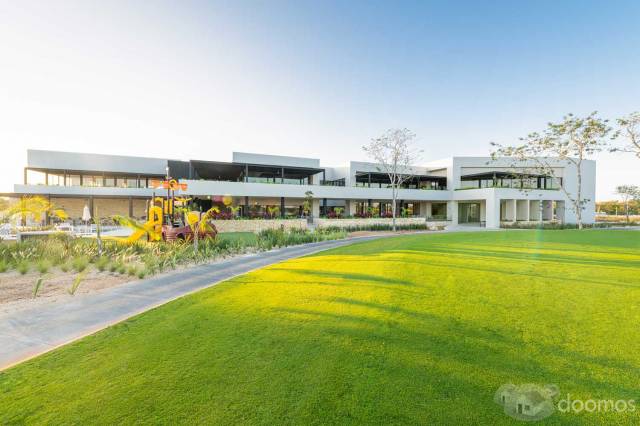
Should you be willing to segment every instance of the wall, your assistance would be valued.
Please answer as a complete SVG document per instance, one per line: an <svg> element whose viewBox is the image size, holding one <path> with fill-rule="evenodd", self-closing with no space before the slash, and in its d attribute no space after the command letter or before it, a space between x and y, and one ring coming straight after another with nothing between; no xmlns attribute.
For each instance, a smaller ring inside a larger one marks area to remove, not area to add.
<svg viewBox="0 0 640 426"><path fill-rule="evenodd" d="M359 218L333 219L319 218L314 220L315 225L320 228L333 227L347 228L348 227L360 227L374 225L387 225L391 226L392 222L392 218ZM449 223L445 221L425 221L425 217L411 217L409 218L396 218L396 224L400 226L405 225L420 225L426 223L429 228L434 229L440 226L445 226Z"/></svg>
<svg viewBox="0 0 640 426"><path fill-rule="evenodd" d="M78 171L94 171L149 174L155 174L164 175L168 160L155 158L81 153L40 150L27 150L27 163L29 167L49 169L71 170Z"/></svg>
<svg viewBox="0 0 640 426"><path fill-rule="evenodd" d="M51 197L51 201L56 207L64 210L70 219L81 219L85 205L89 205L89 198L57 198Z"/></svg>
<svg viewBox="0 0 640 426"><path fill-rule="evenodd" d="M218 231L219 232L252 232L257 233L266 229L278 229L284 226L285 229L304 229L307 227L307 223L306 219L270 219L268 220L214 220L213 223Z"/></svg>
<svg viewBox="0 0 640 426"><path fill-rule="evenodd" d="M121 198L119 199L94 199L93 205L94 209L91 215L104 218L110 217L114 215L118 215L129 216L129 198Z"/></svg>

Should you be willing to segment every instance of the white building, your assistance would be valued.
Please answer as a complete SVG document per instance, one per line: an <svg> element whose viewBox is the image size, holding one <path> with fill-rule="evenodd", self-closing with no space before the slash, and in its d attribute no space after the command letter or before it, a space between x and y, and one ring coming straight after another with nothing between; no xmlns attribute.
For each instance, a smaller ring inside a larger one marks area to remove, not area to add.
<svg viewBox="0 0 640 426"><path fill-rule="evenodd" d="M283 216L300 216L305 195L311 192L313 199L313 216L328 215L337 207L342 207L347 216L384 215L391 212L391 190L387 187L389 180L374 163L352 162L342 167L323 167L318 159L233 152L232 162L196 160L187 161L36 150L28 150L28 160L22 184L15 184L13 196L40 195L49 197L54 204L65 209L72 218L80 218L84 204L103 217L118 213L136 217L145 217L147 201L154 195L166 195L166 190L151 187L154 182L170 177L187 184L187 189L176 194L190 197L204 208L221 202L221 196L231 196L241 215L259 215L269 206L277 206ZM474 224L494 229L505 223L533 221L551 221L575 223L576 214L560 185L571 194L576 194L578 174L572 164L556 160L555 178L534 173L523 164L514 167L511 159L492 160L488 157L453 157L412 168L406 172L410 177L398 192L398 210L407 215L424 217L428 220L448 220L452 225ZM593 223L595 215L595 161L585 161L582 172L583 198L588 200L583 209L583 223Z"/></svg>

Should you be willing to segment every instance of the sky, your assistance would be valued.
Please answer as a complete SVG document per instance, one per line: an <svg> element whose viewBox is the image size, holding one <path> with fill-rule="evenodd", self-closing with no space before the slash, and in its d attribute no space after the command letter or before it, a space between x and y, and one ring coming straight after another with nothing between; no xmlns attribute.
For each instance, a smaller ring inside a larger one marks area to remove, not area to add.
<svg viewBox="0 0 640 426"><path fill-rule="evenodd" d="M351 160L368 160L361 146L390 128L405 127L415 131L424 162L451 156L489 155L491 141L510 144L532 131L544 130L547 122L560 120L566 113L585 115L597 109L602 117L614 119L640 109L640 1L422 1L418 2L300 1L63 1L0 0L0 144L4 158L0 170L0 191L7 192L20 182L28 148L183 159L230 160L232 151L254 152L320 158L323 165L336 166ZM597 200L615 198L615 185L640 183L640 161L631 155L603 154L597 156Z"/></svg>

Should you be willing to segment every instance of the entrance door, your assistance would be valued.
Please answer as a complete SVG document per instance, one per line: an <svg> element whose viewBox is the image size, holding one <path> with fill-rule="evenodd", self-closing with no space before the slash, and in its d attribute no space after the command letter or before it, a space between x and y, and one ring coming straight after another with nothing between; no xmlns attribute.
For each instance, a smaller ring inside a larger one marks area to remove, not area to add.
<svg viewBox="0 0 640 426"><path fill-rule="evenodd" d="M480 203L458 203L458 223L480 223Z"/></svg>

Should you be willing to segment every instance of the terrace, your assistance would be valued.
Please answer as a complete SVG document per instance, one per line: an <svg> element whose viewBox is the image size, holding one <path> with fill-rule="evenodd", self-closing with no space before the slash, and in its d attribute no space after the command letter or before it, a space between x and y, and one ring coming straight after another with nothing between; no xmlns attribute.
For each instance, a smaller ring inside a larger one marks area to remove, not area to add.
<svg viewBox="0 0 640 426"><path fill-rule="evenodd" d="M447 190L447 178L439 176L419 175L410 175L400 186L400 188L407 189L438 190ZM357 171L355 187L380 188L389 188L391 184L388 174L380 172L361 172Z"/></svg>
<svg viewBox="0 0 640 426"><path fill-rule="evenodd" d="M498 188L529 189L537 189L558 190L562 185L562 179L540 174L500 172L486 172L467 175L461 177L461 189Z"/></svg>

